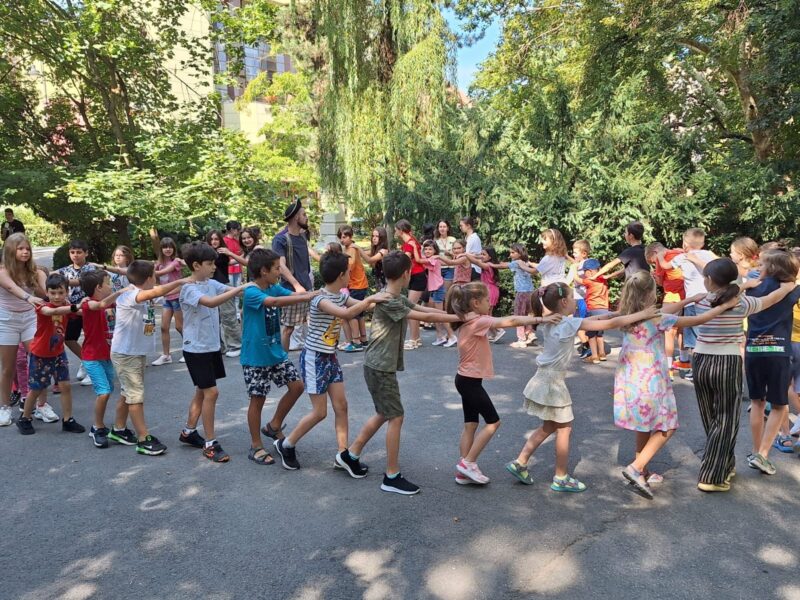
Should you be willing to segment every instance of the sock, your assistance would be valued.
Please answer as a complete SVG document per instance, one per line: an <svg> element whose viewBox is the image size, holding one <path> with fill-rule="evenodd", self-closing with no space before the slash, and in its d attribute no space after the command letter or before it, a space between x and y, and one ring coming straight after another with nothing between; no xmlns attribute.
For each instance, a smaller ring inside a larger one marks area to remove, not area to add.
<svg viewBox="0 0 800 600"><path fill-rule="evenodd" d="M205 448L209 448L213 446L216 442L216 439L210 439L212 440L207 440L205 443Z"/></svg>
<svg viewBox="0 0 800 600"><path fill-rule="evenodd" d="M682 349L681 349L679 353L679 360L682 362L689 362L689 358L690 359L688 350Z"/></svg>
<svg viewBox="0 0 800 600"><path fill-rule="evenodd" d="M290 449L294 447L294 443L293 445L287 438L284 438L282 442L282 446L285 448Z"/></svg>
<svg viewBox="0 0 800 600"><path fill-rule="evenodd" d="M126 428L125 427L121 428L118 428L115 426L111 429L115 432L124 432Z"/></svg>
<svg viewBox="0 0 800 600"><path fill-rule="evenodd" d="M392 474L386 473L386 477L390 479L394 479L398 477L399 473L399 472Z"/></svg>
<svg viewBox="0 0 800 600"><path fill-rule="evenodd" d="M555 475L557 476L554 476L554 479L561 481L562 481L566 480L567 476L568 475L559 476Z"/></svg>
<svg viewBox="0 0 800 600"><path fill-rule="evenodd" d="M353 460L358 461L360 457L360 455L356 455L352 453L352 452L348 450L349 457Z"/></svg>
<svg viewBox="0 0 800 600"><path fill-rule="evenodd" d="M183 428L183 434L187 436L196 431L196 428L189 428L188 426Z"/></svg>

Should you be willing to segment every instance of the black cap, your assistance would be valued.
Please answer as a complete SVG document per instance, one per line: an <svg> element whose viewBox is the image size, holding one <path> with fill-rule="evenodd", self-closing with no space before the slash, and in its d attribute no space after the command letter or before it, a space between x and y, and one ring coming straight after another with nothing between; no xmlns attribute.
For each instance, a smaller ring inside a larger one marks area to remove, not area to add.
<svg viewBox="0 0 800 600"><path fill-rule="evenodd" d="M286 209L284 213L284 221L288 221L298 213L302 207L302 203L300 199L295 199Z"/></svg>

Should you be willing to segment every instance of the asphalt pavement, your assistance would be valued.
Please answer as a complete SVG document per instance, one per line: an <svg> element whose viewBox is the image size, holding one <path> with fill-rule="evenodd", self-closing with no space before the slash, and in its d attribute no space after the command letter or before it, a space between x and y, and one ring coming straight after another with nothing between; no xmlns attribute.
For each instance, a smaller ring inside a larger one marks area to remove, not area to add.
<svg viewBox="0 0 800 600"><path fill-rule="evenodd" d="M521 391L534 370L535 349L510 349L511 333L493 349L496 378L486 383L503 423L479 463L492 482L484 487L456 485L453 477L462 422L460 401L453 384L458 351L430 346L432 333L424 333L425 347L406 353L406 371L399 376L406 411L401 452L402 473L423 488L418 496L406 497L379 491L385 457L382 431L367 447L362 458L370 467L369 477L357 481L332 468L336 448L332 413L298 444L299 471L289 472L276 465L260 467L247 459L246 395L238 359L225 359L228 376L221 381L217 417L218 438L233 458L229 464L213 464L177 440L193 390L185 365L177 363L146 369L146 416L152 432L170 447L163 457L138 456L131 447L94 448L88 435L61 433L59 425L35 423L37 434L23 438L14 426L0 429L1 475L3 499L0 599L175 598L279 598L290 600L413 598L453 600L539 598L800 598L797 545L793 533L798 520L798 456L773 453L779 474L769 477L748 468L743 460L750 443L746 414L737 447L738 473L732 492L707 496L694 487L704 438L691 383L675 382L681 428L651 466L666 477L652 501L638 496L619 474L633 454L633 434L614 428L612 414L613 360L594 367L575 360L568 381L576 414L569 470L589 486L583 494L554 493L549 487L554 461L553 443L548 441L532 459L533 486L519 484L503 469L538 423L523 412ZM373 409L361 372L363 354L340 354L349 399L351 440ZM74 386L75 417L89 429L93 404L91 388ZM311 406L304 395L287 420L289 430ZM270 415L277 395L273 391L264 412Z"/></svg>

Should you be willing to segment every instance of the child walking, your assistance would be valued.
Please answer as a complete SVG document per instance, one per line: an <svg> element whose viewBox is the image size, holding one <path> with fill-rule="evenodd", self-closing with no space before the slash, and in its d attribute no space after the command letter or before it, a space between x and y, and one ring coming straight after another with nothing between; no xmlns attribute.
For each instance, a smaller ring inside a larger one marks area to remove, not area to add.
<svg viewBox="0 0 800 600"><path fill-rule="evenodd" d="M447 298L447 313L456 315L464 322L453 324L458 333L459 366L455 378L455 386L461 397L464 420L464 427L459 446L461 456L456 466L456 483L464 485L469 483L488 484L490 478L483 474L477 464L478 458L500 425L500 419L490 397L483 386L483 380L494 378L492 356L487 335L490 329L515 326L523 328L527 325L558 322L561 316L551 315L544 317L518 316L498 318L492 317L488 290L485 284L478 282L452 286ZM485 427L478 433L479 417L484 419Z"/></svg>
<svg viewBox="0 0 800 600"><path fill-rule="evenodd" d="M584 299L586 306L586 313L588 317L601 316L609 313L609 288L607 280L601 276L596 275L601 267L600 262L596 259L591 258L583 261L582 268L583 276L576 275L575 282L584 287ZM590 353L584 356L584 360L593 364L598 364L607 360L602 330L598 331L588 331L586 335Z"/></svg>
<svg viewBox="0 0 800 600"><path fill-rule="evenodd" d="M351 226L340 226L337 235L343 248L343 252L347 255L349 262L349 279L346 286L348 288L350 297L357 301L363 300L368 295L368 281L359 250L353 240L354 232ZM347 352L360 352L365 350L367 345L367 336L363 312L346 323L344 327L349 328L350 341L343 350Z"/></svg>
<svg viewBox="0 0 800 600"><path fill-rule="evenodd" d="M179 299L180 292L176 291L164 297L163 303L161 325L161 334L162 354L151 363L154 367L172 363L170 347L170 326L174 315L176 331L182 335L183 329L183 316ZM181 278L183 263L178 256L177 246L171 237L163 237L155 248L157 252L157 260L155 266L155 274L161 285L168 284Z"/></svg>
<svg viewBox="0 0 800 600"><path fill-rule="evenodd" d="M550 488L559 492L583 492L586 488L585 484L568 474L569 444L573 419L572 402L565 380L567 369L573 353L573 341L578 330L593 331L613 329L654 317L657 313L654 305L631 315L582 318L572 316L577 306L571 289L565 282L558 282L536 290L532 303L534 316L542 317L545 310L562 317L557 324L547 324L537 328L543 340L543 350L536 360L538 369L525 387L523 394L525 398L524 406L529 414L539 418L544 422L530 436L517 458L506 465L507 470L521 482L529 485L533 483L528 468L528 462L538 447L552 434L556 434L555 448L556 456L555 472Z"/></svg>
<svg viewBox="0 0 800 600"><path fill-rule="evenodd" d="M469 261L480 268L480 280L487 288L489 295L489 302L492 312L499 301L500 291L497 282L496 270L494 266L498 263L497 253L492 246L485 246L478 256L466 254ZM491 343L495 343L501 339L505 333L505 329L500 328L498 329L492 328L488 338Z"/></svg>
<svg viewBox="0 0 800 600"><path fill-rule="evenodd" d="M511 261L491 264L490 266L497 269L510 269L513 274L515 296L514 303L514 315L527 317L531 311L531 296L534 290L531 275L537 271L528 265L528 254L524 244L516 243L510 247L510 255ZM529 326L516 326L517 341L511 344L511 348L526 348L532 338L533 328Z"/></svg>
<svg viewBox="0 0 800 600"><path fill-rule="evenodd" d="M445 299L445 283L441 267L442 263L437 242L433 240L428 240L423 243L423 254L428 275L428 289L430 296L428 306L442 311ZM437 338L431 345L450 347L458 342L449 323L436 323Z"/></svg>

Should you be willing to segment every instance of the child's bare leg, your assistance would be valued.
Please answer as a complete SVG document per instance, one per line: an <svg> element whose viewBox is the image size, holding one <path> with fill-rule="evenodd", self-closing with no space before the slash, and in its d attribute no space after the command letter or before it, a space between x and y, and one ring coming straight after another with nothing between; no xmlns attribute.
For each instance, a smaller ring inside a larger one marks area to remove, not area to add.
<svg viewBox="0 0 800 600"><path fill-rule="evenodd" d="M767 457L769 452L772 447L773 442L783 421L787 418L788 410L788 405L781 406L773 404L771 411L763 430L762 436L759 443L759 452L762 456Z"/></svg>
<svg viewBox="0 0 800 600"><path fill-rule="evenodd" d="M32 413L34 408L41 393L41 390L30 389L24 403L23 417L28 418L32 418Z"/></svg>
<svg viewBox="0 0 800 600"><path fill-rule="evenodd" d="M598 360L600 356L598 346L598 341L599 337L589 337L589 346L592 354L591 358L594 360Z"/></svg>
<svg viewBox="0 0 800 600"><path fill-rule="evenodd" d="M188 429L196 429L202 412L204 392L195 386L195 392L190 404L186 424Z"/></svg>
<svg viewBox="0 0 800 600"><path fill-rule="evenodd" d="M567 475L568 462L569 458L569 444L572 426L571 428L572 421L568 423L555 423L556 431L555 452L556 450L555 473L556 477L563 477Z"/></svg>
<svg viewBox="0 0 800 600"><path fill-rule="evenodd" d="M677 334L676 328L672 328L666 332L665 337L665 349L667 358L669 362L669 368L671 368L673 357L674 355L675 341Z"/></svg>
<svg viewBox="0 0 800 600"><path fill-rule="evenodd" d="M339 453L348 448L348 407L343 383L333 383L329 386L328 391L334 413L335 424L335 430Z"/></svg>
<svg viewBox="0 0 800 600"><path fill-rule="evenodd" d="M292 381L287 384L287 390L281 398L278 403L269 424L272 429L277 432L278 439L283 439L284 435L280 429L283 425L286 417L302 394L305 388L300 380ZM261 412L259 408L259 421Z"/></svg>
<svg viewBox="0 0 800 600"><path fill-rule="evenodd" d="M265 400L265 396L251 396L247 414L247 418L248 426L251 437L251 448L262 448L263 446L260 435L261 414Z"/></svg>
<svg viewBox="0 0 800 600"><path fill-rule="evenodd" d="M542 425L530 435L518 457L517 462L522 465L526 465L535 451L556 429L554 421L544 421Z"/></svg>
<svg viewBox="0 0 800 600"><path fill-rule="evenodd" d="M312 411L303 417L292 431L285 439L288 443L290 447L294 447L300 439L327 416L327 394L309 394L312 405Z"/></svg>
<svg viewBox="0 0 800 600"><path fill-rule="evenodd" d="M215 439L215 414L216 404L219 394L218 388L216 386L202 390L202 414L203 426L206 442Z"/></svg>
<svg viewBox="0 0 800 600"><path fill-rule="evenodd" d="M63 421L68 421L72 416L72 406L71 387L69 381L59 381L58 384L61 391L60 400L62 411L62 417Z"/></svg>
<svg viewBox="0 0 800 600"><path fill-rule="evenodd" d="M170 355L170 325L173 314L173 310L169 308L164 308L162 312L161 332L162 352L163 355Z"/></svg>
<svg viewBox="0 0 800 600"><path fill-rule="evenodd" d="M94 426L99 429L105 427L104 420L105 413L110 394L101 394L96 397L94 416Z"/></svg>
<svg viewBox="0 0 800 600"><path fill-rule="evenodd" d="M359 328L359 333L362 345L363 344L367 343L367 336L366 329L365 320L363 317L358 319L357 320Z"/></svg>
<svg viewBox="0 0 800 600"><path fill-rule="evenodd" d="M765 400L751 400L750 421L752 440L752 452L755 454L759 453L764 430L764 426Z"/></svg>
<svg viewBox="0 0 800 600"><path fill-rule="evenodd" d="M139 440L142 441L147 437L149 433L145 421L143 408L144 408L143 402L138 404L130 404L128 409L130 418L136 433Z"/></svg>
<svg viewBox="0 0 800 600"><path fill-rule="evenodd" d="M350 451L354 456L359 456L363 450L364 447L383 425L387 421L386 417L380 414L375 414L367 420L357 437L350 446Z"/></svg>
<svg viewBox="0 0 800 600"><path fill-rule="evenodd" d="M403 415L389 419L386 436L387 460L387 465L386 474L391 476L400 472L399 463L399 450L402 424L404 419Z"/></svg>
<svg viewBox="0 0 800 600"><path fill-rule="evenodd" d="M500 421L494 422L496 423L487 424L474 436L474 440L466 455L463 456L469 462L476 462L481 453L494 435L500 425Z"/></svg>
<svg viewBox="0 0 800 600"><path fill-rule="evenodd" d="M468 454L473 444L475 436L479 423L477 422L465 422L459 445L460 457L465 458Z"/></svg>
<svg viewBox="0 0 800 600"><path fill-rule="evenodd" d="M183 328L183 316L182 311L174 311L175 328L178 333L182 336Z"/></svg>
<svg viewBox="0 0 800 600"><path fill-rule="evenodd" d="M4 345L0 347L0 362L2 365L2 371L0 371L0 402L5 406L10 405L10 396L12 384L17 367L17 362L18 346Z"/></svg>
<svg viewBox="0 0 800 600"><path fill-rule="evenodd" d="M649 438L643 448L638 452L636 457L632 464L637 471L642 472L646 471L647 466L654 457L674 434L675 429L667 431L654 431L649 433Z"/></svg>
<svg viewBox="0 0 800 600"><path fill-rule="evenodd" d="M115 414L114 429L121 430L126 428L129 414L129 406L126 402L125 396L121 395L117 403Z"/></svg>
<svg viewBox="0 0 800 600"><path fill-rule="evenodd" d="M65 346L76 356L81 360L81 355L82 349L81 345L75 340L65 340Z"/></svg>

